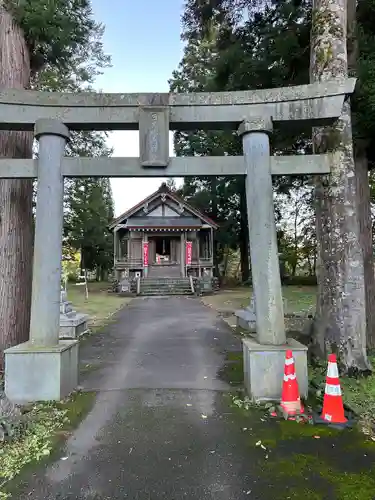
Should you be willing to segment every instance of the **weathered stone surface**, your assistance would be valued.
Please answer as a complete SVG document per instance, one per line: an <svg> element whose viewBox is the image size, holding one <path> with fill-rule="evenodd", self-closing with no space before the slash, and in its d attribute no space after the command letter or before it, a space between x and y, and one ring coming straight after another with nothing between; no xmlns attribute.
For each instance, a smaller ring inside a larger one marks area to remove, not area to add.
<svg viewBox="0 0 375 500"><path fill-rule="evenodd" d="M69 395L78 386L78 342L74 340L62 340L56 346L36 347L29 342L24 343L5 350L5 393L9 400L15 403L22 403L39 401L60 400Z"/></svg>
<svg viewBox="0 0 375 500"><path fill-rule="evenodd" d="M259 117L248 118L241 123L238 129L238 135L242 136L247 133L254 132L260 132L271 133L273 129L273 125L271 117L266 115L267 116Z"/></svg>
<svg viewBox="0 0 375 500"><path fill-rule="evenodd" d="M72 307L72 303L67 300L67 295L65 291L61 289L60 300L60 326L59 335L60 339L78 339L82 335L88 331L88 324L89 316L81 313L77 313Z"/></svg>
<svg viewBox="0 0 375 500"><path fill-rule="evenodd" d="M88 331L88 322L89 316L85 314L81 313L77 313L76 311L71 311L69 314L60 314L60 326L59 335L60 339L77 339Z"/></svg>
<svg viewBox="0 0 375 500"><path fill-rule="evenodd" d="M140 151L140 160L142 167L167 167L169 162L169 107L160 108L151 106L149 107L141 107L139 111L139 129Z"/></svg>
<svg viewBox="0 0 375 500"><path fill-rule="evenodd" d="M242 135L245 165L247 172L245 183L249 226L252 281L257 304L256 325L257 338L260 344L284 345L286 340L278 253L273 198L272 180L270 168L270 147L268 134L263 131L257 131L257 127L271 127L271 120L264 124L263 119L261 123L252 121L243 124L239 131ZM256 126L256 131L251 132L252 125Z"/></svg>
<svg viewBox="0 0 375 500"><path fill-rule="evenodd" d="M71 177L87 176L90 171L90 176L131 177L160 177L160 168L151 168L143 169L138 158L107 157L97 158L64 158L62 164L62 171L64 176ZM206 176L239 175L245 175L245 166L243 156L234 156L218 157L209 156L205 157L170 157L168 166L163 174L169 177L200 176L204 171ZM332 156L326 153L321 155L277 156L271 156L271 175L318 175L329 173L332 160ZM0 178L14 177L23 178L37 177L38 165L37 160L23 160L0 158Z"/></svg>
<svg viewBox="0 0 375 500"><path fill-rule="evenodd" d="M288 339L287 344L276 346L259 344L255 339L247 338L243 340L244 370L244 378L245 386L250 396L256 401L280 400L281 396L284 368L286 350L292 349L295 362L297 378L301 397L307 397L308 391L307 352L307 347L293 339Z"/></svg>
<svg viewBox="0 0 375 500"><path fill-rule="evenodd" d="M39 346L52 346L58 344L61 289L60 287L61 273L62 237L63 213L63 179L61 167L65 147L69 132L63 124L48 120L40 120L35 127L35 131L39 139L38 177L38 192L36 208L35 240L34 249L31 314L30 325L30 343Z"/></svg>
<svg viewBox="0 0 375 500"><path fill-rule="evenodd" d="M250 301L250 305L246 308L235 311L235 315L237 319L237 327L239 327L250 332L255 333L256 331L256 320L255 299L253 295ZM287 303L286 299L283 299L283 306L285 312L287 308Z"/></svg>
<svg viewBox="0 0 375 500"><path fill-rule="evenodd" d="M6 396L2 389L0 389L0 420L5 419L8 421L15 422L19 421L21 417L21 413L20 408L10 401Z"/></svg>
<svg viewBox="0 0 375 500"><path fill-rule="evenodd" d="M73 130L138 130L139 106L170 106L170 126L172 130L178 130L203 128L207 129L236 128L245 116L272 116L273 122L308 121L314 124L322 124L326 121L331 123L333 119L339 116L345 95L353 93L356 79L348 79L340 82L318 84L272 89L231 92L187 94L105 94L101 93L81 94L9 90L0 93L0 112L1 116L0 129L19 130L32 130L37 119L56 119L61 121Z"/></svg>

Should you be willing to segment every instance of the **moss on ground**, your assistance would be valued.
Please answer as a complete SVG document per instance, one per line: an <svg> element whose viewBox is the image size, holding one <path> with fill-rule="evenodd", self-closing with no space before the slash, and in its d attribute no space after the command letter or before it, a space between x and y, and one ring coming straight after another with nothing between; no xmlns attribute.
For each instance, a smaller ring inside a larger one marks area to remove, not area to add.
<svg viewBox="0 0 375 500"><path fill-rule="evenodd" d="M78 427L80 423L90 411L93 407L95 402L96 396L96 392L82 392L80 391L75 393L69 398L65 401L56 403L56 407L66 411L66 415L68 420L67 425L63 428L66 430L72 430Z"/></svg>
<svg viewBox="0 0 375 500"><path fill-rule="evenodd" d="M293 485L291 489L294 493L294 484L298 485L301 479L310 483L308 487L314 492L315 496L311 498L323 499L326 498L327 491L332 491L332 497L338 500L373 500L375 489L375 466L359 472L342 471L328 462L319 457L308 454L299 453L283 459L273 460L269 460L264 471L270 473L275 480L281 485L284 484L284 495L290 497L289 484ZM280 495L280 500L286 497ZM290 479L294 480L289 483Z"/></svg>
<svg viewBox="0 0 375 500"><path fill-rule="evenodd" d="M274 500L296 499L305 498L309 500L323 500L330 498L337 500L373 500L375 492L375 443L356 429L349 429L341 431L325 426L318 426L270 418L263 408L255 407L248 410L232 405L236 422L243 428L243 439L253 456L254 446L259 450L259 459L253 466L259 470L259 476L265 480L271 489Z"/></svg>
<svg viewBox="0 0 375 500"><path fill-rule="evenodd" d="M233 386L242 386L244 381L243 355L242 351L236 351L232 352L227 352L226 357L225 364L219 372L219 377L230 385Z"/></svg>

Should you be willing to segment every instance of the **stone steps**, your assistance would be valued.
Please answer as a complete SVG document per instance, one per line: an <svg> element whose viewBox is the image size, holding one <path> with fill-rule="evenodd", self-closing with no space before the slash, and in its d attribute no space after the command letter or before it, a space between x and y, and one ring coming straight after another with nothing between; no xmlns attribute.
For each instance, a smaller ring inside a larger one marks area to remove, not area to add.
<svg viewBox="0 0 375 500"><path fill-rule="evenodd" d="M158 296L169 295L193 295L190 284L190 280L185 278L143 278L140 282L140 296L153 296L160 295Z"/></svg>

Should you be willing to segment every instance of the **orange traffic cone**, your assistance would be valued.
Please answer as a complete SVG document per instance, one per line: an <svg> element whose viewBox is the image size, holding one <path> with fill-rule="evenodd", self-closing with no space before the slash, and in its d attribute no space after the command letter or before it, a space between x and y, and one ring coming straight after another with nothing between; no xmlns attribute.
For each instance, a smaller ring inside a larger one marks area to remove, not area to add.
<svg viewBox="0 0 375 500"><path fill-rule="evenodd" d="M323 402L322 419L330 423L346 423L347 421L344 414L343 402L338 372L336 356L335 354L330 354L328 358L328 366L326 380L324 400Z"/></svg>
<svg viewBox="0 0 375 500"><path fill-rule="evenodd" d="M282 391L281 401L280 405L281 407L287 415L292 416L300 414L304 412L304 408L302 403L300 397L297 379L296 375L293 355L291 350L287 350L286 353Z"/></svg>

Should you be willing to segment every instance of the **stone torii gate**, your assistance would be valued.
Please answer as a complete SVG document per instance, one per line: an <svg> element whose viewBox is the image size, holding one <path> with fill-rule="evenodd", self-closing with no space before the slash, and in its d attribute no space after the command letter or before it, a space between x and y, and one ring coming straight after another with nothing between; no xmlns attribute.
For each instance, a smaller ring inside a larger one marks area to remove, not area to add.
<svg viewBox="0 0 375 500"><path fill-rule="evenodd" d="M233 92L177 94L68 94L11 90L0 93L0 130L33 130L39 142L39 158L34 160L0 159L0 178L38 178L30 332L30 341L5 350L5 391L9 399L16 402L62 399L78 386L78 342L74 340L59 340L60 288L63 214L63 178L85 176L130 177L161 177L244 175L246 179L247 204L253 284L256 301L256 337L244 343L246 385L254 398L279 397L286 341L272 190L272 175L328 174L334 154L303 156L271 156L269 138L273 128L291 122L295 125L318 126L332 124L340 116L344 99L354 91L355 79L349 79L339 84L335 81L277 89ZM140 158L66 158L63 154L70 130L140 130ZM168 130L237 129L243 140L243 156L170 158L168 148ZM305 347L293 343L301 392L307 392L307 368Z"/></svg>

